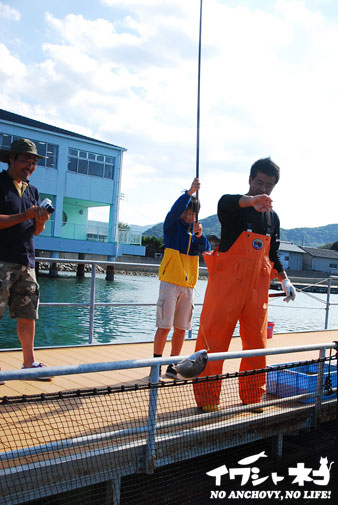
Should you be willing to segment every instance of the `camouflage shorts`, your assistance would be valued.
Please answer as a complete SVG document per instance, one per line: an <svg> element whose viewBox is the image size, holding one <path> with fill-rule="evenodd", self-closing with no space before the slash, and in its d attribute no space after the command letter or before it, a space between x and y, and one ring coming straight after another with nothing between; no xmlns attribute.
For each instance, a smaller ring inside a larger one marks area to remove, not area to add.
<svg viewBox="0 0 338 505"><path fill-rule="evenodd" d="M10 318L38 319L39 291L39 286L36 280L35 269L28 266L0 261L0 319L4 315L7 305L8 307Z"/></svg>

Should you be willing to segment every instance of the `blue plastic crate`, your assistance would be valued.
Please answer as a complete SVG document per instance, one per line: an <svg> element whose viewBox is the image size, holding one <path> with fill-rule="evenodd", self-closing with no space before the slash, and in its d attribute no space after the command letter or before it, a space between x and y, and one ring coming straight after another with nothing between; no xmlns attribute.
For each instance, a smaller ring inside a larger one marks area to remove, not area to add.
<svg viewBox="0 0 338 505"><path fill-rule="evenodd" d="M267 373L267 393L269 393L281 397L286 397L309 393L315 393L317 388L318 363L310 364L302 366L296 366L298 363L287 363L290 364L294 364L295 368L281 370L277 370ZM337 388L337 366L330 364L330 372L332 384L332 388ZM324 363L323 387L329 371L329 365ZM312 403L316 400L314 396L298 400L303 403ZM323 399L331 399L335 397L335 393L323 397ZM274 369L281 365L274 365L267 367L273 369Z"/></svg>

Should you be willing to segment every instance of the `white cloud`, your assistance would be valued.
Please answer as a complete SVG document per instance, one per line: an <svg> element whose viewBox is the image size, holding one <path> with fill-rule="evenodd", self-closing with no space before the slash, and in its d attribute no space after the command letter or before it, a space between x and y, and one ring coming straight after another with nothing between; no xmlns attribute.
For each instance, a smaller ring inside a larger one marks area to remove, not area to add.
<svg viewBox="0 0 338 505"><path fill-rule="evenodd" d="M42 52L32 61L11 50L4 39L0 47L0 56L2 61L0 98L4 108L126 147L121 191L128 194L128 202L121 204L121 220L141 224L161 221L181 189L188 186L194 176L196 140L197 65L199 3L195 0L124 0L101 0L101 4L110 7L112 15L104 19L98 7L96 17L72 13L70 2L68 14L60 18L52 10L45 14L45 25L39 32ZM314 10L308 3L294 0L277 0L273 2L236 2L209 0L204 3L202 41L200 172L202 181L201 200L201 218L215 213L218 198L223 192L246 192L249 167L257 158L270 155L281 166L282 178L275 191L274 199L284 227L324 224L335 220L336 150L336 118L338 114L336 52L338 44L338 23L325 15L319 2ZM301 212L294 211L300 202L305 209ZM320 211L311 203L316 199L320 203Z"/></svg>
<svg viewBox="0 0 338 505"><path fill-rule="evenodd" d="M81 15L68 14L63 20L55 18L51 13L46 13L45 17L48 24L54 28L62 38L64 42L82 50L88 50L90 54L94 54L97 49L109 48L123 45L134 46L138 44L138 38L130 33L126 32L122 33L117 33L115 25L119 25L119 23L113 23L103 19L87 20Z"/></svg>
<svg viewBox="0 0 338 505"><path fill-rule="evenodd" d="M20 82L26 78L27 74L27 68L25 64L20 61L20 59L12 55L8 49L4 44L0 43L0 57L1 65L0 69L1 85L2 88L7 88L8 91L15 92L20 88Z"/></svg>
<svg viewBox="0 0 338 505"><path fill-rule="evenodd" d="M144 8L145 6L148 7L153 7L158 5L158 0L125 0L124 4L130 8L134 7L139 7ZM101 0L101 3L108 6L120 6L121 4L120 0ZM170 2L163 0L163 4L168 3Z"/></svg>
<svg viewBox="0 0 338 505"><path fill-rule="evenodd" d="M297 24L299 27L303 27L310 30L322 23L323 17L319 11L312 11L308 8L306 6L304 1L294 0L276 0L276 11L282 13L285 20L293 24Z"/></svg>
<svg viewBox="0 0 338 505"><path fill-rule="evenodd" d="M21 17L21 15L19 11L18 10L11 7L7 4L5 4L2 2L0 2L0 18L3 18L7 20L14 21L19 21Z"/></svg>

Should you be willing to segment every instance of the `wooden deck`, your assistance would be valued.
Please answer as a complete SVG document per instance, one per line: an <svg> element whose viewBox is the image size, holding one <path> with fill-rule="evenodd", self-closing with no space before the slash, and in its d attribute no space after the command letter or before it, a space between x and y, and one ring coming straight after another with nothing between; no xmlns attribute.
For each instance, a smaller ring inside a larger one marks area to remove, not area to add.
<svg viewBox="0 0 338 505"><path fill-rule="evenodd" d="M145 458L147 441L145 431L132 435L110 436L128 428L142 427L146 425L148 416L149 391L146 387L121 394L72 397L68 399L44 400L40 402L4 403L0 409L2 432L0 443L0 453L18 450L29 451L1 462L3 470L0 476L0 504L19 503L87 485L89 476L96 482L108 481L145 470ZM157 467L167 465L196 455L191 449L197 447L200 455L261 439L308 427L311 417L311 406L302 403L291 407L275 406L266 408L263 415L258 416L247 411L236 411L236 407L243 409L236 391L228 397L224 395L219 419L209 419L208 415L198 416L191 383L179 386L159 388L157 410L159 423L168 421L164 431L158 428L155 450ZM148 381L149 368L63 376L57 376L50 382L33 380L29 381L9 381L0 387L0 397L30 395L96 387L144 383ZM36 351L36 358L51 366L152 358L153 343L140 343L46 349ZM268 342L268 348L286 347L328 343L338 340L338 330L274 335ZM319 350L307 352L268 356L268 364L272 364L318 358ZM0 363L3 370L17 369L21 367L22 352L1 350ZM223 372L238 371L239 359L225 360ZM186 340L181 354L188 355L194 352L195 340ZM79 445L50 447L65 440L76 441L80 438L85 441ZM230 351L241 351L241 338L233 338ZM104 440L92 441L88 438L95 434L106 436ZM182 420L190 423L188 430L173 422ZM42 453L31 451L36 446L44 447L44 443L49 446ZM325 416L328 420L336 408L335 404ZM169 342L165 350L165 355L170 354ZM178 395L176 387L181 387Z"/></svg>
<svg viewBox="0 0 338 505"><path fill-rule="evenodd" d="M4 385L0 386L0 396L13 396L55 392L82 388L97 387L122 384L133 384L146 381L149 373L149 368L141 368L108 372L102 372L78 375L60 376L54 378L51 382L39 381L9 381ZM92 345L76 347L36 350L36 359L50 366L70 365L88 363L153 358L153 343L134 343L132 344ZM338 330L325 330L321 331L280 334L274 335L272 339L268 339L268 348L275 348L327 343L338 340ZM274 364L318 358L318 351L309 351L309 352L267 356L267 364ZM1 350L0 355L0 365L3 370L20 369L22 364L22 352ZM239 370L239 359L232 359L225 362L223 372L234 372ZM194 353L195 339L184 341L182 355L188 355ZM241 338L233 338L229 351L241 351ZM167 357L170 353L170 343L167 343L164 354Z"/></svg>

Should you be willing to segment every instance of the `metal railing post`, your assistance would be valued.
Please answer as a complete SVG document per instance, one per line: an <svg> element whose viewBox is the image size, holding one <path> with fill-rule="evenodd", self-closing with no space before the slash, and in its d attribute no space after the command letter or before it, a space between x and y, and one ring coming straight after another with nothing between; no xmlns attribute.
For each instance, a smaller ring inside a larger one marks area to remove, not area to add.
<svg viewBox="0 0 338 505"><path fill-rule="evenodd" d="M92 344L93 338L94 321L95 299L95 290L96 270L95 263L92 263L91 280L90 301L90 313L89 334L89 344Z"/></svg>
<svg viewBox="0 0 338 505"><path fill-rule="evenodd" d="M89 331L88 342L91 344L93 340L94 326L94 318L95 308L98 306L114 307L123 306L156 306L156 303L129 303L105 302L95 303L95 291L96 273L95 269L96 265L103 266L113 266L117 265L121 266L144 267L154 266L157 270L159 266L158 264L149 264L124 262L92 260L62 259L58 258L35 257L37 262L43 262L67 264L74 263L78 265L85 264L91 264L92 268L91 275L91 286L90 303L75 303L63 302L59 303L47 302L49 303L41 302L40 307L48 306L63 307L69 306L78 307L90 307L90 312ZM328 329L329 312L331 304L334 306L338 304L329 302L332 289L332 283L334 280L338 280L338 276L331 275L327 278L328 284L326 301L323 299L318 300L324 305L325 303L325 320L324 329ZM187 339L193 339L192 329L188 332ZM202 306L204 303L195 303L195 306ZM321 283L327 279L323 279L318 283L312 285L314 286ZM199 267L205 270L207 270L206 267Z"/></svg>
<svg viewBox="0 0 338 505"><path fill-rule="evenodd" d="M154 472L155 466L155 441L156 431L157 409L158 391L158 387L154 387L149 390L149 405L148 414L147 433L148 431L146 447L145 464L145 469L146 473L150 474ZM150 382L155 384L159 382L160 369L160 365L155 365L151 367Z"/></svg>
<svg viewBox="0 0 338 505"><path fill-rule="evenodd" d="M316 392L315 403L315 407L314 426L317 426L320 420L321 410L322 397L323 393L324 371L324 361L318 363L317 379ZM319 352L319 359L325 358L326 354L326 348L321 348Z"/></svg>
<svg viewBox="0 0 338 505"><path fill-rule="evenodd" d="M325 324L324 329L328 329L328 319L329 315L330 299L331 286L332 282L332 278L330 277L328 277L328 281L327 294L325 312Z"/></svg>

